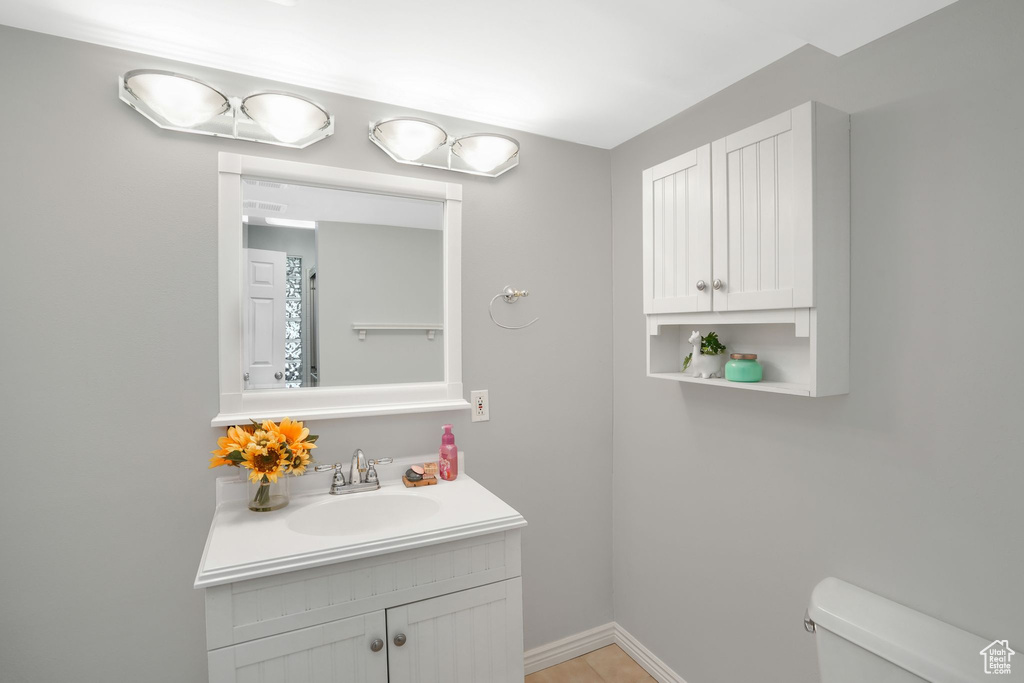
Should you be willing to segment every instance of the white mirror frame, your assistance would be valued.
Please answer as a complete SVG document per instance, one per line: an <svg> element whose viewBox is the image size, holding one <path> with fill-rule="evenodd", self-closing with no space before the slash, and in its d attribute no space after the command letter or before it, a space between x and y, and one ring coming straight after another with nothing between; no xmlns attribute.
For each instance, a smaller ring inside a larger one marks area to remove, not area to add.
<svg viewBox="0 0 1024 683"><path fill-rule="evenodd" d="M225 426L248 423L250 419L279 419L287 416L297 420L306 420L469 409L470 405L463 397L461 336L461 215L462 185L297 162L225 153L219 153L219 238L218 242L220 411L210 425ZM445 378L441 382L255 390L243 390L242 327L242 176L444 202L444 335Z"/></svg>

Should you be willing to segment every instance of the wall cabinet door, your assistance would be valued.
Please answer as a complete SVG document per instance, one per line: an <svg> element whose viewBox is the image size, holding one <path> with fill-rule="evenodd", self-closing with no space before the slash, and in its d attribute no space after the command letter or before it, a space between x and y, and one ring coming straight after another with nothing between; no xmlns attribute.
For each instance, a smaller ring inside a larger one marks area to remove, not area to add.
<svg viewBox="0 0 1024 683"><path fill-rule="evenodd" d="M712 308L711 286L712 264L711 221L711 147L706 145L643 172L643 186L644 311L648 314L708 311Z"/></svg>
<svg viewBox="0 0 1024 683"><path fill-rule="evenodd" d="M388 660L391 683L522 683L524 675L521 579L515 578L387 610L388 636Z"/></svg>
<svg viewBox="0 0 1024 683"><path fill-rule="evenodd" d="M812 102L712 143L714 275L714 310L731 311L807 307L813 305L812 280Z"/></svg>
<svg viewBox="0 0 1024 683"><path fill-rule="evenodd" d="M384 610L255 640L209 652L209 679L211 683L387 683L388 679L385 616ZM380 650L374 652L372 646L377 638L382 641Z"/></svg>

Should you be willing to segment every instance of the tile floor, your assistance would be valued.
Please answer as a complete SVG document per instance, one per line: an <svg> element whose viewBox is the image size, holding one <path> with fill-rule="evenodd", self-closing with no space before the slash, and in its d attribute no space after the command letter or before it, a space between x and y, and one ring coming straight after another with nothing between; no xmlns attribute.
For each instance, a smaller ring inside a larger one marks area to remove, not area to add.
<svg viewBox="0 0 1024 683"><path fill-rule="evenodd" d="M645 670L616 645L611 645L527 676L524 683L652 683L656 680L648 675Z"/></svg>

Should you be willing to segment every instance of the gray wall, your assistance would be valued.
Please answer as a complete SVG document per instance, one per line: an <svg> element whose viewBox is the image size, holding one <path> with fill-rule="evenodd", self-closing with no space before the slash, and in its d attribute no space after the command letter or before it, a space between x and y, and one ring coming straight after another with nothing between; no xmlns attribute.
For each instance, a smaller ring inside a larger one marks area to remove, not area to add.
<svg viewBox="0 0 1024 683"><path fill-rule="evenodd" d="M208 427L217 410L216 207L217 152L223 150L463 183L464 373L468 389L490 389L491 422L470 424L468 412L325 421L310 425L321 435L319 456L330 462L360 447L370 456L437 453L442 423L451 420L471 473L528 518L523 550L527 648L611 620L610 496L611 390L610 216L608 152L521 133L522 166L496 180L396 165L366 139L367 122L406 111L390 106L301 89L337 114L336 136L302 151L159 130L117 99L116 76L129 69L151 67L185 71L241 93L276 85L121 51L0 27L0 89L7 94L0 109L0 185L4 247L2 373L7 462L0 527L0 680L20 683L111 680L179 683L204 680L206 668L202 594L191 587L213 511L215 475L205 467L219 430ZM539 324L518 333L499 329L487 319L487 300L507 284L531 289L531 297L505 314L541 316ZM536 400L569 390L573 401Z"/></svg>
<svg viewBox="0 0 1024 683"><path fill-rule="evenodd" d="M1017 0L965 0L840 59L806 47L613 150L614 434L614 611L617 621L691 683L751 681L801 683L817 680L813 641L800 624L812 587L823 577L834 575L988 638L1024 643L1024 585L1021 581L1024 451L1019 425L1023 407L1018 345L1024 336L1022 309L1024 229L1020 208L1024 152L1024 4ZM646 379L641 282L641 170L812 98L852 113L852 388L849 396L812 400Z"/></svg>
<svg viewBox="0 0 1024 683"><path fill-rule="evenodd" d="M384 225L366 225L320 221L317 230L319 264L318 277L320 337L319 368L321 386L377 384L445 381L443 333L429 340L425 331L369 331L362 341L353 327L353 323L442 323L444 318L443 231L439 230Z"/></svg>

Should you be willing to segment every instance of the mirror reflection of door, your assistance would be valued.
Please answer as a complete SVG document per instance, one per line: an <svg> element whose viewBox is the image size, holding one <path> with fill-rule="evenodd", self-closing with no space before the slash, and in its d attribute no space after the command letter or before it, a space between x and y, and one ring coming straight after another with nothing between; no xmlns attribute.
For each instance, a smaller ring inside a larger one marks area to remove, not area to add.
<svg viewBox="0 0 1024 683"><path fill-rule="evenodd" d="M274 330L265 333L273 336L273 344L281 346L283 355L274 372L275 383L271 385L262 383L258 386L250 380L247 389L266 388L290 388L316 386L311 377L308 352L311 321L313 310L309 304L308 272L315 269L316 250L315 223L310 222L307 227L280 227L267 225L247 224L243 226L243 246L249 251L278 253L283 261L283 272L276 285L283 302L279 315L275 311ZM244 345L248 347L257 343L270 344L269 339L253 340L248 337L262 332L246 325ZM281 379L276 378L277 371L282 373Z"/></svg>
<svg viewBox="0 0 1024 683"><path fill-rule="evenodd" d="M286 253L250 248L245 250L246 257L243 302L244 373L246 388L251 389L285 387L284 375L285 357L285 311Z"/></svg>
<svg viewBox="0 0 1024 683"><path fill-rule="evenodd" d="M267 292L251 290L247 279L243 299L248 318L243 333L245 372L250 373L244 389L382 385L445 381L444 304L444 202L287 183L266 179L243 178L243 247L249 253L277 252L284 261L284 277L275 279L281 293L283 311L267 313L266 321L249 312ZM254 372L256 362L275 364L272 373Z"/></svg>

